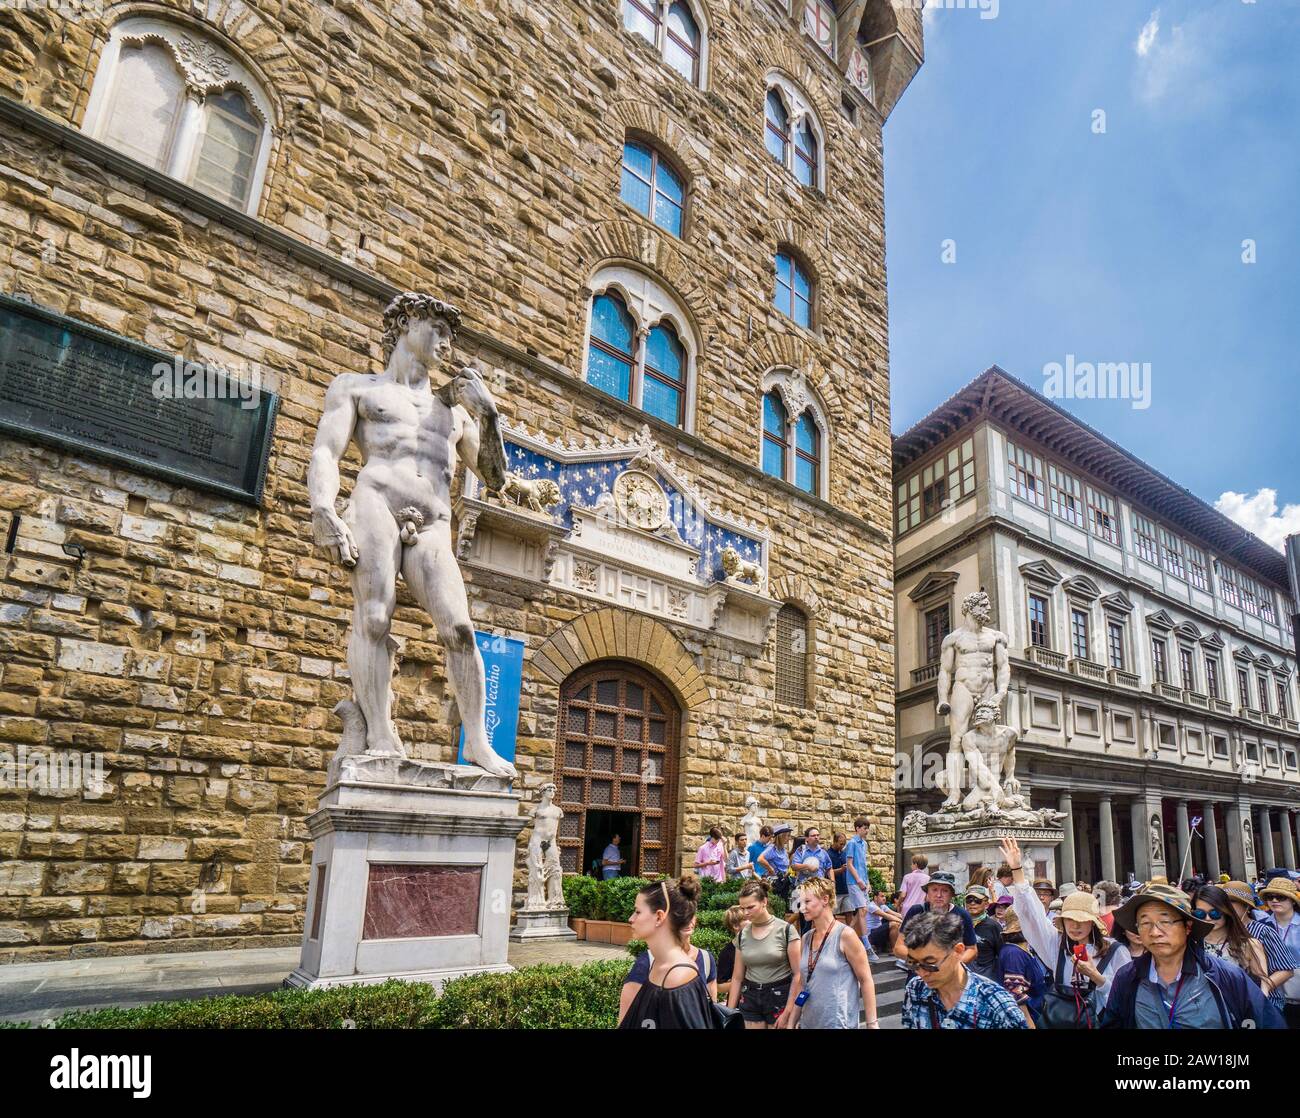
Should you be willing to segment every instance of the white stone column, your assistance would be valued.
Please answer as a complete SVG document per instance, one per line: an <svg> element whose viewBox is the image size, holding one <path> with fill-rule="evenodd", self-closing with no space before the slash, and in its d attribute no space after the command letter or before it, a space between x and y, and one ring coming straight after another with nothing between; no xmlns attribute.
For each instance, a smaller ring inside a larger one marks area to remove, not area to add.
<svg viewBox="0 0 1300 1118"><path fill-rule="evenodd" d="M1076 879L1075 838L1072 799L1072 794L1068 791L1061 791L1059 795L1058 810L1066 814L1062 823L1064 831L1064 838L1060 848L1060 856L1057 867L1058 883L1072 882Z"/></svg>
<svg viewBox="0 0 1300 1118"><path fill-rule="evenodd" d="M1107 794L1102 794L1099 799L1100 848L1101 856L1101 876L1103 880L1118 881L1117 875L1112 807L1112 797Z"/></svg>
<svg viewBox="0 0 1300 1118"><path fill-rule="evenodd" d="M1271 809L1266 805L1260 805L1258 809L1258 823L1260 834L1261 849L1260 855L1264 861L1260 869L1268 869L1276 866L1276 859L1272 835Z"/></svg>
<svg viewBox="0 0 1300 1118"><path fill-rule="evenodd" d="M1189 823L1188 803L1186 799L1180 798L1176 804L1177 867L1169 876L1171 884L1177 885L1184 875L1189 873L1190 828Z"/></svg>
<svg viewBox="0 0 1300 1118"><path fill-rule="evenodd" d="M1292 869L1296 868L1296 852L1293 837L1291 811L1283 808L1280 813L1280 827L1283 864L1285 868Z"/></svg>
<svg viewBox="0 0 1300 1118"><path fill-rule="evenodd" d="M1208 801L1203 804L1203 833L1205 837L1206 849L1206 873L1209 880L1216 882L1221 873L1217 836L1217 824L1215 814L1215 805Z"/></svg>

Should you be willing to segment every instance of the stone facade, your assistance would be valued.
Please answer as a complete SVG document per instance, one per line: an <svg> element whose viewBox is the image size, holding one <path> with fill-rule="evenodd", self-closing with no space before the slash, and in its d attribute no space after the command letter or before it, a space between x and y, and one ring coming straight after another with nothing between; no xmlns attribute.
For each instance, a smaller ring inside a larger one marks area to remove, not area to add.
<svg viewBox="0 0 1300 1118"><path fill-rule="evenodd" d="M0 438L0 748L102 754L107 794L0 790L0 959L299 942L310 860L307 827L339 729L329 710L349 693L342 657L352 603L346 581L310 548L305 471L324 389L337 373L381 370L381 308L397 289L429 290L465 310L458 355L481 366L511 425L559 442L631 438L645 423L664 454L720 512L752 521L768 540L770 595L811 615L815 691L811 710L775 703L772 640L755 647L468 562L465 568L476 626L527 642L517 761L523 789L537 789L555 770L560 682L578 665L605 657L637 662L663 679L681 706L675 853L685 860L713 821L731 827L753 791L771 817L842 826L861 810L880 822L873 858L892 865L893 617L882 120L920 62L920 12L856 0L843 17L875 39L876 105L856 94L780 3L704 0L710 52L704 89L685 83L622 25L616 0L501 0L454 4L214 2L111 6L97 19L6 9L0 21L0 289L161 349L272 376L281 401L262 507L245 506L56 449ZM119 155L80 132L98 60L113 23L141 12L167 16L225 49L260 80L274 112L265 187L247 215ZM609 261L649 270L682 301L700 338L695 412L681 432L601 393L582 379L589 278ZM759 385L773 367L802 371L829 415L829 500L819 500L759 471ZM402 644L395 717L416 757L455 760L441 656L422 613L403 595L393 631ZM826 191L802 189L764 153L764 75L785 72L811 97L825 129ZM620 152L628 134L660 143L688 174L690 201L684 238L672 238L618 200ZM774 252L794 246L817 282L815 328L803 331L771 307ZM515 901L526 889L521 837Z"/></svg>

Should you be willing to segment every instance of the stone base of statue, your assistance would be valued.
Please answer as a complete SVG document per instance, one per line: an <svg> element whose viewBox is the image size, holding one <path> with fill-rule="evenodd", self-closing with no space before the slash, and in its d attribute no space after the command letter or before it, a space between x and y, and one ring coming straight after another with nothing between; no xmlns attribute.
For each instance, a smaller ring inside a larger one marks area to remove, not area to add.
<svg viewBox="0 0 1300 1118"><path fill-rule="evenodd" d="M1027 874L1032 878L1044 876L1056 883L1056 848L1063 842L1062 813L1049 809L1004 809L989 806L970 811L911 812L903 819L902 836L905 866L913 854L925 854L928 859L927 871L945 870L954 874L960 894L975 867L986 866L996 869L1003 861L999 840L1007 835L1019 842Z"/></svg>
<svg viewBox="0 0 1300 1118"><path fill-rule="evenodd" d="M531 942L539 940L562 941L577 940L577 935L569 925L569 910L565 907L556 909L523 909L515 913L516 920L509 938L516 942Z"/></svg>
<svg viewBox="0 0 1300 1118"><path fill-rule="evenodd" d="M440 984L453 977L487 971L509 971L507 952L516 840L526 822L507 778L489 775L479 768L360 753L340 758L315 812L306 820L314 842L301 961L285 984L304 987L375 983L394 978Z"/></svg>

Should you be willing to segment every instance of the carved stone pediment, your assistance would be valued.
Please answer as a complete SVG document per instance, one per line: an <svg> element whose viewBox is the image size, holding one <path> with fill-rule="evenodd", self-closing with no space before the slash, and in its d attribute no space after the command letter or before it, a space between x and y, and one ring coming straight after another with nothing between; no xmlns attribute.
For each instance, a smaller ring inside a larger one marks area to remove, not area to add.
<svg viewBox="0 0 1300 1118"><path fill-rule="evenodd" d="M1149 627L1167 630L1171 630L1175 629L1176 625L1172 617L1165 610L1161 609L1147 615L1146 621Z"/></svg>
<svg viewBox="0 0 1300 1118"><path fill-rule="evenodd" d="M926 575L908 595L912 601L919 602L934 597L950 595L959 578L957 572L945 571L935 571Z"/></svg>
<svg viewBox="0 0 1300 1118"><path fill-rule="evenodd" d="M1050 588L1054 587L1061 582L1062 576L1051 563L1045 560L1033 560L1020 565L1019 570L1026 581Z"/></svg>
<svg viewBox="0 0 1300 1118"><path fill-rule="evenodd" d="M1110 612L1125 614L1131 613L1135 608L1134 604L1122 590L1102 597L1101 602L1103 608Z"/></svg>
<svg viewBox="0 0 1300 1118"><path fill-rule="evenodd" d="M1065 579L1062 584L1065 590L1072 596L1078 599L1090 602L1096 600L1100 595L1100 588L1092 579L1084 575L1077 575Z"/></svg>
<svg viewBox="0 0 1300 1118"><path fill-rule="evenodd" d="M651 614L661 620L727 636L761 650L781 605L765 592L768 542L766 534L749 522L717 512L659 450L645 429L631 441L560 445L506 425L504 433L511 474L526 486L548 482L547 495L560 494L539 511L514 502L518 496L488 494L471 474L458 507L458 557L466 563L539 582L591 599Z"/></svg>
<svg viewBox="0 0 1300 1118"><path fill-rule="evenodd" d="M1224 649L1225 645L1221 637L1217 632L1212 632L1201 640L1204 647L1214 649Z"/></svg>

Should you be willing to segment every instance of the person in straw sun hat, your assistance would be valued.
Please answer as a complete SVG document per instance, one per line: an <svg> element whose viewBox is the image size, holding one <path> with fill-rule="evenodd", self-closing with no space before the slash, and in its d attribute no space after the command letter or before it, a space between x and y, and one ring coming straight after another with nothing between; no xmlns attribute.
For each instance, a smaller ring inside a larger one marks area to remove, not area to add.
<svg viewBox="0 0 1300 1118"><path fill-rule="evenodd" d="M1241 968L1204 951L1199 942L1215 928L1213 921L1201 917L1187 894L1171 885L1152 883L1115 912L1115 925L1138 934L1148 954L1123 968L1114 979L1104 1018L1104 1027L1157 1029L1286 1028L1283 1018Z"/></svg>
<svg viewBox="0 0 1300 1118"><path fill-rule="evenodd" d="M1107 938L1096 895L1077 891L1060 900L1060 907L1049 916L1036 894L1038 882L1031 885L1024 872L1018 841L1010 837L1002 839L1002 853L1013 874L1011 897L1025 939L1048 970L1050 983L1037 1024L1042 1029L1090 1029L1099 1027L1100 1015L1109 996L1113 975L1130 962L1128 947Z"/></svg>
<svg viewBox="0 0 1300 1118"><path fill-rule="evenodd" d="M1259 891L1260 899L1266 909L1257 920L1261 927L1273 929L1296 960L1300 960L1300 897L1295 882L1284 876L1271 878ZM1300 1028L1300 976L1294 973L1284 986L1286 1005L1284 1012L1288 1025Z"/></svg>

